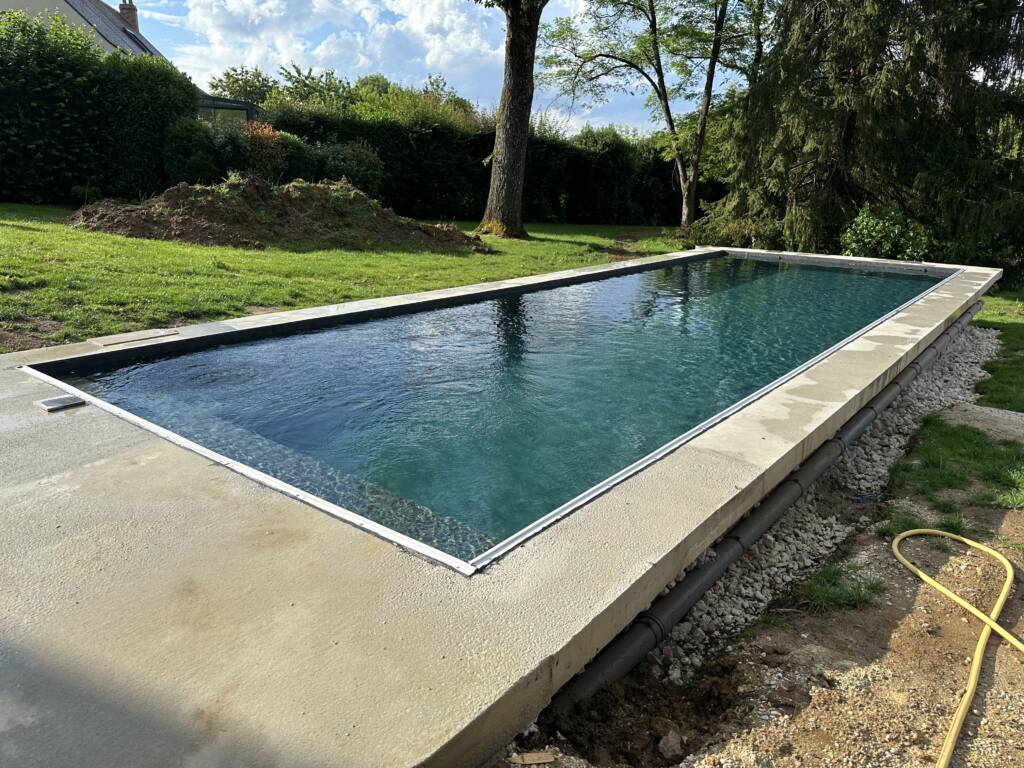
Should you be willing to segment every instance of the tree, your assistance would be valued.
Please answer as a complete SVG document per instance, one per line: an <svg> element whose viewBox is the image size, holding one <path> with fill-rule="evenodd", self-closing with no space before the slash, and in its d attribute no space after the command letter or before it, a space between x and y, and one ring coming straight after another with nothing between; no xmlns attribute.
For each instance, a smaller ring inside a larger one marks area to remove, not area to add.
<svg viewBox="0 0 1024 768"><path fill-rule="evenodd" d="M575 17L561 17L543 30L543 78L573 99L605 100L610 92L633 92L647 89L655 114L662 121L682 196L680 224L687 228L696 219L697 187L718 63L722 53L731 0L589 0L583 12ZM684 143L673 107L674 101L691 85L699 81L703 73L703 85L694 129Z"/></svg>
<svg viewBox="0 0 1024 768"><path fill-rule="evenodd" d="M974 261L982 258L1012 267L1020 263L1024 229L1024 173L1013 146L1024 117L1024 94L1020 86L1024 63L1024 7L1016 0L964 3L959 0L932 0L927 3L881 0L867 4L852 0L823 3L813 0L790 0L781 7L774 31L776 43L766 54L735 132L734 153L739 162L727 206L729 217L752 233L764 222L777 221L777 244L799 249L836 250L843 230L866 204L884 218L891 210L924 227L932 243L929 257Z"/></svg>
<svg viewBox="0 0 1024 768"><path fill-rule="evenodd" d="M325 70L315 74L311 68L303 69L293 62L287 66L283 66L278 70L283 83L281 90L286 97L299 103L314 104L336 110L341 111L352 102L352 87L345 79L341 78L332 70Z"/></svg>
<svg viewBox="0 0 1024 768"><path fill-rule="evenodd" d="M759 77L765 52L769 49L774 21L782 0L737 0L732 26L724 35L721 63L724 68L738 73L743 76L748 88L755 83Z"/></svg>
<svg viewBox="0 0 1024 768"><path fill-rule="evenodd" d="M243 66L227 68L219 77L210 78L209 85L212 94L222 97L247 101L258 106L262 105L278 87L278 83L270 76L257 67L250 68Z"/></svg>
<svg viewBox="0 0 1024 768"><path fill-rule="evenodd" d="M484 4L500 8L506 17L506 27L503 83L496 119L495 145L491 158L491 174L489 191L484 216L476 232L506 237L526 237L526 231L522 219L522 205L527 146L534 89L534 67L541 15L548 0L484 0Z"/></svg>
<svg viewBox="0 0 1024 768"><path fill-rule="evenodd" d="M429 74L422 90L425 96L432 99L437 103L449 109L454 112L469 116L476 117L476 110L472 102L458 95L454 88L448 84L443 74Z"/></svg>
<svg viewBox="0 0 1024 768"><path fill-rule="evenodd" d="M697 125L690 156L689 178L691 187L684 195L684 209L683 226L687 227L696 220L697 187L700 162L702 154L713 93L716 69L721 51L726 18L728 12L729 0L719 0L715 3L714 24L710 49L707 60L704 88L697 118Z"/></svg>

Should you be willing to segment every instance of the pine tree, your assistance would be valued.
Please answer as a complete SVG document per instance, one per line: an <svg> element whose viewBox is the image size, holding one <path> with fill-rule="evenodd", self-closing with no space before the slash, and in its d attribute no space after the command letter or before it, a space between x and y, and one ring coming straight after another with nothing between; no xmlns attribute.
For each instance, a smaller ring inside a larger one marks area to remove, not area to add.
<svg viewBox="0 0 1024 768"><path fill-rule="evenodd" d="M841 232L864 205L897 211L925 227L933 242L930 258L1001 260L1010 266L1019 261L1024 234L1024 179L1021 163L1021 127L1024 123L1024 6L1017 0L836 1L788 0L775 18L774 47L765 54L759 77L749 88L746 107L736 122L733 143L738 162L732 192L715 216L742 239L806 250L836 250Z"/></svg>

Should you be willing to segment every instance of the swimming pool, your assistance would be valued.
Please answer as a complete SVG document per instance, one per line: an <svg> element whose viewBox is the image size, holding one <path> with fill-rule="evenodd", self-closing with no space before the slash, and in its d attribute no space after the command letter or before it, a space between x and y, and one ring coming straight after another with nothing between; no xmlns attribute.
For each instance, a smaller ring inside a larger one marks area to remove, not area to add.
<svg viewBox="0 0 1024 768"><path fill-rule="evenodd" d="M370 529L446 562L456 561L477 568L761 394L935 286L945 277L934 271L868 271L786 261L707 255L636 271L497 296L266 339L222 345L100 370L67 368L58 375L65 384L274 481L276 486L347 520L372 522Z"/></svg>

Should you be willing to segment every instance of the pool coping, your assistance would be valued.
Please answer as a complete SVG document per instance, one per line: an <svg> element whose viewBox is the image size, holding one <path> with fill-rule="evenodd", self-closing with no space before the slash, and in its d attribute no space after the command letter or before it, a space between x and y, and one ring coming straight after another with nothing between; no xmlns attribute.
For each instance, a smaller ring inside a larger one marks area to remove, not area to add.
<svg viewBox="0 0 1024 768"><path fill-rule="evenodd" d="M0 429L9 449L0 452L0 505L7 515L0 564L6 586L0 602L0 639L9 654L0 668L0 693L31 706L32 722L5 733L8 744L33 762L68 768L87 762L127 766L185 764L219 754L240 754L239 764L318 768L325 765L478 765L492 757L532 720L556 692L690 564L925 349L1002 274L999 270L967 266L949 283L666 457L593 500L471 579L325 515L96 408L81 408L48 415L33 404L54 388L14 368L103 348L91 342L0 355ZM144 763L139 757L159 749L164 759ZM777 258L778 254L749 250L752 258Z"/></svg>
<svg viewBox="0 0 1024 768"><path fill-rule="evenodd" d="M257 315L175 329L153 329L90 339L99 348L20 367L25 373L207 459L420 556L436 561L467 577L473 575L570 514L794 378L963 273L963 266L848 258L812 254L703 247L697 249L487 283ZM460 558L228 456L82 390L52 375L82 365L104 370L168 355L181 355L211 347L311 331L559 287L702 260L730 257L776 263L808 264L848 270L936 275L940 281L784 374L587 489L470 559Z"/></svg>

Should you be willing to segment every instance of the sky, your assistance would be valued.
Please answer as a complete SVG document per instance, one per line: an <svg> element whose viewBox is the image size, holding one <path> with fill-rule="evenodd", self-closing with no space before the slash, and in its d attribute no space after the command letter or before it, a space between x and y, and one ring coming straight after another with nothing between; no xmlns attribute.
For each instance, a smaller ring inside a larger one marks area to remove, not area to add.
<svg viewBox="0 0 1024 768"><path fill-rule="evenodd" d="M369 73L380 73L403 85L421 85L430 73L440 73L460 94L484 108L493 107L498 101L502 72L504 18L500 10L485 7L470 0L136 0L142 33L167 57L204 89L211 77L234 65L258 66L272 75L282 65L293 61L315 70L331 68L350 81ZM607 104L584 110L551 93L538 91L534 107L560 119L572 132L587 123L632 126L646 131L652 128L642 95L615 95ZM570 14L580 0L551 0L544 12L545 21Z"/></svg>

